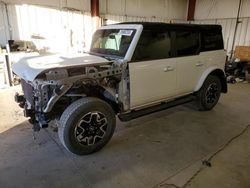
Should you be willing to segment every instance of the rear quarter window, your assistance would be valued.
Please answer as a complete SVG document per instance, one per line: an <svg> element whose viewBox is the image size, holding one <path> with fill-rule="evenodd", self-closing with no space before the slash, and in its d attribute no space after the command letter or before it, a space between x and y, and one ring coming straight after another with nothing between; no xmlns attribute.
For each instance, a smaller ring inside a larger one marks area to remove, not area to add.
<svg viewBox="0 0 250 188"><path fill-rule="evenodd" d="M202 51L206 51L219 50L224 49L224 47L222 35L221 31L207 31L202 33Z"/></svg>

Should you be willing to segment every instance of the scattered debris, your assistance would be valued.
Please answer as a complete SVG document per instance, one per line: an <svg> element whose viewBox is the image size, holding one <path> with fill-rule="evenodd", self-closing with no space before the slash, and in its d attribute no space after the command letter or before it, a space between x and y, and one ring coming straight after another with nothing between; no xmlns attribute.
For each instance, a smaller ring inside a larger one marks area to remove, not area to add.
<svg viewBox="0 0 250 188"><path fill-rule="evenodd" d="M208 167L211 167L212 166L211 162L207 160L203 160L202 163L204 165Z"/></svg>
<svg viewBox="0 0 250 188"><path fill-rule="evenodd" d="M222 151L236 139L245 133L250 127L250 125L247 125L242 131L233 137L229 140L220 148L212 154L209 158L202 161L202 165L200 167L186 182L183 186L178 186L172 183L167 183L168 180L173 177L180 173L181 171L178 172L164 180L163 182L158 184L153 187L155 188L164 187L168 186L166 187L172 188L170 187L180 188L184 188L188 186L196 177L204 168L208 167L212 167L212 165L211 161L218 153Z"/></svg>
<svg viewBox="0 0 250 188"><path fill-rule="evenodd" d="M202 161L202 164L207 166L209 167L213 166L211 164L211 160L220 152L222 151L236 139L244 134L250 126L250 125L247 125L241 132L233 137L229 140L219 149L215 152L206 160ZM190 184L191 181L202 171L203 167L201 166L199 170L180 188L184 188L189 184Z"/></svg>
<svg viewBox="0 0 250 188"><path fill-rule="evenodd" d="M237 46L235 52L234 58L227 62L226 65L225 69L228 83L232 83L245 82L250 83L250 46Z"/></svg>

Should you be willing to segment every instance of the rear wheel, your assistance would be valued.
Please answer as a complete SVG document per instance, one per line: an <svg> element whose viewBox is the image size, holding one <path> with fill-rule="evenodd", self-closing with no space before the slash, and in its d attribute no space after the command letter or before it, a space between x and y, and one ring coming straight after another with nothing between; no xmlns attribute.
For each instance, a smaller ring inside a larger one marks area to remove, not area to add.
<svg viewBox="0 0 250 188"><path fill-rule="evenodd" d="M84 98L76 101L69 106L63 113L60 119L60 125L58 131L59 137L63 145L71 152L78 155L86 155L95 152L99 150L106 145L112 136L114 132L116 123L115 116L114 112L110 105L103 101L99 99L95 98Z"/></svg>
<svg viewBox="0 0 250 188"><path fill-rule="evenodd" d="M204 82L203 85L199 91L197 97L198 106L199 110L203 111L207 111L212 109L218 102L219 98L220 98L221 90L222 89L220 80L217 76L211 75L209 75Z"/></svg>

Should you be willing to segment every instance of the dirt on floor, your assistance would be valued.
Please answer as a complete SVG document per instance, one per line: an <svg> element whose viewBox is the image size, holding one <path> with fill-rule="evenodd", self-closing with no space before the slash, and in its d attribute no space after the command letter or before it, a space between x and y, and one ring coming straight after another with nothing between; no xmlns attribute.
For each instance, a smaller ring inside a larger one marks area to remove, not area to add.
<svg viewBox="0 0 250 188"><path fill-rule="evenodd" d="M111 141L99 152L86 156L77 156L69 153L61 144L56 133L51 128L43 129L33 137L32 127L24 117L22 111L13 100L14 93L21 88L15 88L0 90L0 187L7 188L23 187L50 188L65 188L72 187L76 188L97 187L105 188L116 187L123 188L132 187L139 188L163 187L169 188L176 187L211 188L250 188L250 182L249 176L250 172L250 122L250 84L235 84L229 86L229 94L223 94L218 104L211 112L198 112L192 103L172 108L124 123L117 120L117 129Z"/></svg>

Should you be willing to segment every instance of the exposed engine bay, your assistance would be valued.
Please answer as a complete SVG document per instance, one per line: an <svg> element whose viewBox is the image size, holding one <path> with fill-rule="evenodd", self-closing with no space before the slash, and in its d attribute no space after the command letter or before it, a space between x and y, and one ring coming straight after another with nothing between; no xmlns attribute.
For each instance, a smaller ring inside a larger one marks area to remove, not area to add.
<svg viewBox="0 0 250 188"><path fill-rule="evenodd" d="M129 109L129 95L127 87L129 87L129 80L127 67L127 63L115 62L112 61L103 63L93 66L84 66L54 69L53 69L38 75L34 81L26 81L21 78L21 83L24 95L16 94L15 100L19 103L20 107L24 108L24 113L26 117L30 117L30 122L34 125L34 129L38 130L41 128L47 127L50 121L59 117L64 110L73 102L78 99L84 97L97 97L102 99L109 103L115 109L117 114L121 111L125 111Z"/></svg>

